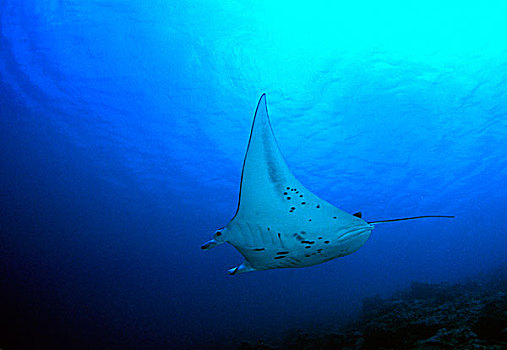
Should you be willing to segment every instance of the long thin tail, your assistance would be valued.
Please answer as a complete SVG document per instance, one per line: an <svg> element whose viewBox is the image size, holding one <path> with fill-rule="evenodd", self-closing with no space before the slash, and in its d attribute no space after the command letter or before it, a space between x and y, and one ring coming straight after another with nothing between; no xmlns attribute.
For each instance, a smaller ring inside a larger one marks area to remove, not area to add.
<svg viewBox="0 0 507 350"><path fill-rule="evenodd" d="M455 216L434 215L433 215L428 215L424 216L419 216L402 218L390 219L375 221L366 222L369 224L374 224L390 222L400 221L416 219L425 218L455 218Z"/></svg>

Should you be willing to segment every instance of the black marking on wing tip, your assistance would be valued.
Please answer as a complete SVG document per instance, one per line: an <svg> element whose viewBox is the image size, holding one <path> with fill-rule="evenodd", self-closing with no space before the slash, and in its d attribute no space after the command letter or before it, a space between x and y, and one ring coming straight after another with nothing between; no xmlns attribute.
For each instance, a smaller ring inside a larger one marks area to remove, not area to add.
<svg viewBox="0 0 507 350"><path fill-rule="evenodd" d="M287 257L285 256L278 256L274 257L274 259L281 259Z"/></svg>
<svg viewBox="0 0 507 350"><path fill-rule="evenodd" d="M256 123L257 115L259 108L262 108L261 103L264 98L264 108L266 113L268 125L271 129L271 125L267 108L266 95L267 94L263 93L260 98L257 104L254 115L252 123L250 130L250 133L247 148L243 162L241 174L241 179L239 189L240 187L238 204L236 210L236 211L231 221L237 216L241 205L241 190L243 182L245 166L251 143L254 127Z"/></svg>
<svg viewBox="0 0 507 350"><path fill-rule="evenodd" d="M252 250L259 252L259 251L263 251L266 249L264 248L255 248Z"/></svg>
<svg viewBox="0 0 507 350"><path fill-rule="evenodd" d="M275 253L278 255L283 255L291 253L288 251L283 251Z"/></svg>

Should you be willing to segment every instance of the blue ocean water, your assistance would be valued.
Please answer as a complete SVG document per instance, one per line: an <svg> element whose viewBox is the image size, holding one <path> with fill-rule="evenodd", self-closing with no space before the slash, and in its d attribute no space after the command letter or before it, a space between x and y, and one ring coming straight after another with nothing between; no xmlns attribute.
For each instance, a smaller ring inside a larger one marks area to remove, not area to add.
<svg viewBox="0 0 507 350"><path fill-rule="evenodd" d="M352 318L364 297L387 295L416 281L459 281L507 264L507 47L504 3L375 2L361 1L356 3L263 1L177 1L59 0L29 1L0 0L0 272L2 328L0 347L8 349L52 346L58 348L176 348L225 347L243 340L276 337L295 327L327 328ZM379 225L363 248L349 256L306 269L282 269L228 277L226 270L242 262L242 256L230 245L203 252L198 247L231 219L236 210L242 163L256 104L262 92L267 94L271 123L288 165L307 188L350 214L361 210L366 221L430 214L456 215L454 220L429 219Z"/></svg>

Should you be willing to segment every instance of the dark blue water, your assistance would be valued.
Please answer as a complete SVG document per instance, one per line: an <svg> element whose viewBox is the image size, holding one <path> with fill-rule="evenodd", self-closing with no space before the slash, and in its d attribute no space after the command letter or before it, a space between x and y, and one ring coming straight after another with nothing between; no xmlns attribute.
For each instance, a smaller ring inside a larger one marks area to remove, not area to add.
<svg viewBox="0 0 507 350"><path fill-rule="evenodd" d="M355 5L307 4L236 1L36 1L4 0L0 2L0 230L1 348L184 348L233 344L239 340L277 337L292 327L328 328L353 316L365 296L388 295L414 281L458 281L507 263L507 54L505 4L442 7L433 2L416 5L361 3ZM431 219L379 225L366 245L355 254L310 268L273 270L231 277L225 272L243 261L241 255L230 245L202 253L198 247L235 214L241 169L257 99L266 91L271 121L282 152L296 176L313 192L351 214L361 210L366 220L430 214L456 215L455 220Z"/></svg>

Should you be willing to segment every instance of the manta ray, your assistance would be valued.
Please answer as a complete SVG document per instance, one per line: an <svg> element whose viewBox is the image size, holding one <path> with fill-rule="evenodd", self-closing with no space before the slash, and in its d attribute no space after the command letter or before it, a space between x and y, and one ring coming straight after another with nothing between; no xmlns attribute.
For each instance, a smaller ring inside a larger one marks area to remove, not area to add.
<svg viewBox="0 0 507 350"><path fill-rule="evenodd" d="M301 268L323 263L353 253L363 246L370 236L375 224L396 221L432 217L452 218L454 216L431 215L367 222L362 219L361 213L350 214L325 201L303 186L292 173L281 154L272 129L267 110L266 95L262 94L258 103L254 117L242 171L239 199L237 210L231 221L223 228L216 230L212 239L201 246L201 250L208 250L226 242L235 247L245 258L244 262L228 271L232 275L248 272L282 268Z"/></svg>

